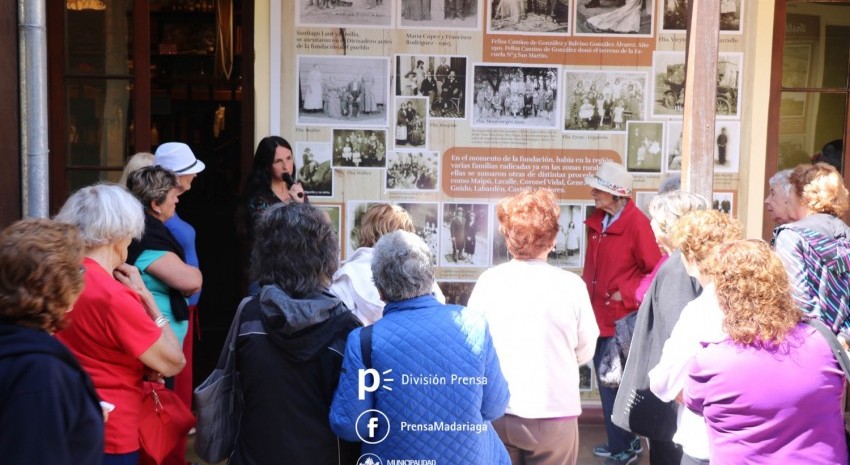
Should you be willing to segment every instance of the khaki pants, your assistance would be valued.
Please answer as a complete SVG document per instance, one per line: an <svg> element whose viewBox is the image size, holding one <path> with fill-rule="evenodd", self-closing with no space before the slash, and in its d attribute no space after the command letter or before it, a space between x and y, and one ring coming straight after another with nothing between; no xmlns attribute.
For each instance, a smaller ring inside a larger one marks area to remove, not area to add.
<svg viewBox="0 0 850 465"><path fill-rule="evenodd" d="M529 419L507 414L505 416L493 422L493 426L506 448L510 456L512 465L576 465L578 453L578 434L577 418L553 419Z"/></svg>

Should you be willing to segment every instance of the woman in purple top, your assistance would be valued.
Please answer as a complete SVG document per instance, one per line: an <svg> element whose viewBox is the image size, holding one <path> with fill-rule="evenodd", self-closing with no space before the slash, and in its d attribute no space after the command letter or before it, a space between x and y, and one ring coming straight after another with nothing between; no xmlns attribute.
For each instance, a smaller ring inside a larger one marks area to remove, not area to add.
<svg viewBox="0 0 850 465"><path fill-rule="evenodd" d="M803 314L793 302L786 273L778 257L766 243L758 241L735 241L720 248L719 260L727 266L715 276L716 293L723 315L723 327L728 336L719 341L708 341L693 360L684 392L684 400L689 409L704 416L709 432L711 464L848 464L841 399L844 388L844 375L825 339L813 328L802 322Z"/></svg>

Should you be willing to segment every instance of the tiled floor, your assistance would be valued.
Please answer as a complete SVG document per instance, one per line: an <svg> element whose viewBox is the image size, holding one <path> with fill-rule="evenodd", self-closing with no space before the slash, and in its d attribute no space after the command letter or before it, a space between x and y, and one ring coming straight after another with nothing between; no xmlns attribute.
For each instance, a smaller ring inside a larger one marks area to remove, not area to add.
<svg viewBox="0 0 850 465"><path fill-rule="evenodd" d="M595 457L592 453L593 446L606 442L606 437L603 424L580 424L579 429L579 438L581 446L579 455L577 465L602 465L604 462L604 458ZM190 436L187 458L191 463L200 464L206 464L195 456L192 450L193 441ZM646 440L643 441L644 451L640 458L638 465L648 465L649 461Z"/></svg>

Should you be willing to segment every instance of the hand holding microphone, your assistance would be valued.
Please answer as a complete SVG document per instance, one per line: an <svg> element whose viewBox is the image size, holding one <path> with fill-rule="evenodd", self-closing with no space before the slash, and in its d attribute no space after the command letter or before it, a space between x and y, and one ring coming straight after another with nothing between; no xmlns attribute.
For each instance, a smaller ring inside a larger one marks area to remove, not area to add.
<svg viewBox="0 0 850 465"><path fill-rule="evenodd" d="M302 188L300 184L295 182L290 173L283 173L282 178L287 184L290 190L290 196L297 197L298 200L303 201L305 195Z"/></svg>

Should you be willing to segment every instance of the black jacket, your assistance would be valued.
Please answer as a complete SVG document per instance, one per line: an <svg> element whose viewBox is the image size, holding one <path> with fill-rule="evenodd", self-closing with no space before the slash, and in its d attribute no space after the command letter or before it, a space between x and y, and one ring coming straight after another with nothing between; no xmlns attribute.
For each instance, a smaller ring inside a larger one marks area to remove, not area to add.
<svg viewBox="0 0 850 465"><path fill-rule="evenodd" d="M88 376L68 349L60 342L44 331L31 329L17 325L0 322L0 463L19 465L96 465L101 463L104 449L104 424L98 397Z"/></svg>
<svg viewBox="0 0 850 465"><path fill-rule="evenodd" d="M302 299L292 299L277 286L264 286L257 301L247 304L243 310L237 346L237 368L242 383L244 406L236 447L229 463L239 465L262 465L277 463L323 465L354 464L359 456L360 445L342 441L330 430L329 419L330 407L339 378L346 339L349 332L361 324L340 300L326 293Z"/></svg>

